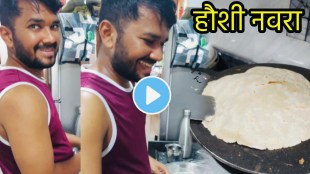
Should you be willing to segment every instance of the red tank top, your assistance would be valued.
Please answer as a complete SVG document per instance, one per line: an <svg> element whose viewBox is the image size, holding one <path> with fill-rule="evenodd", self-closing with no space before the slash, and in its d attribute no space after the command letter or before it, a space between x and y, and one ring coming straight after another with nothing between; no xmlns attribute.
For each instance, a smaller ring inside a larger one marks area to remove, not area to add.
<svg viewBox="0 0 310 174"><path fill-rule="evenodd" d="M0 99L9 90L19 85L30 85L40 91L44 96L48 104L48 117L49 123L48 123L50 135L52 143L54 155L54 162L59 162L67 160L73 156L73 152L71 147L67 139L63 128L60 121L57 110L48 87L43 80L40 79L25 70L14 67L8 67L0 66ZM19 174L20 172L16 163L13 156L11 148L9 143L0 136L0 168L4 174Z"/></svg>
<svg viewBox="0 0 310 174"><path fill-rule="evenodd" d="M146 116L135 107L132 97L132 87L125 89L104 75L95 71L85 69L87 70L82 70L81 77L81 89L92 93L98 96L104 104L109 114L112 125L112 137L108 146L102 153L102 174L150 174L151 172L148 156L145 132L145 122Z"/></svg>

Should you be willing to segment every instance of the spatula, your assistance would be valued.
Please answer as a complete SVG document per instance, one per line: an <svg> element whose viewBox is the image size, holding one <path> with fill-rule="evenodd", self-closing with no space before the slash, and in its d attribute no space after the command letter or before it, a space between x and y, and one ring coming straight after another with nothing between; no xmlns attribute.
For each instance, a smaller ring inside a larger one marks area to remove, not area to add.
<svg viewBox="0 0 310 174"><path fill-rule="evenodd" d="M183 94L182 92L182 99L184 100L173 100L174 104L180 106L180 108L187 109L191 110L191 115L190 119L195 120L200 120L202 121L207 116L213 115L215 112L215 101L214 97L210 96L205 96L200 94L188 92L184 92Z"/></svg>
<svg viewBox="0 0 310 174"><path fill-rule="evenodd" d="M194 96L195 100L200 102L196 102L198 103L195 107L196 108L201 112L193 113L190 118L192 120L197 120L201 121L205 119L205 117L209 116L214 115L215 111L215 101L214 97L210 96L207 96L195 94L197 96ZM191 106L193 107L195 106Z"/></svg>

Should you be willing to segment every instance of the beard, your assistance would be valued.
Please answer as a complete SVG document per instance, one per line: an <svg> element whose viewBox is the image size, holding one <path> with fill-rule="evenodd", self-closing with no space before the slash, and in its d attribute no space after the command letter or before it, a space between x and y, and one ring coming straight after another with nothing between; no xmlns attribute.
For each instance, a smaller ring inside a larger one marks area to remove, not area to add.
<svg viewBox="0 0 310 174"><path fill-rule="evenodd" d="M128 52L124 46L121 41L121 38L117 39L117 40L115 53L112 59L112 66L115 72L124 78L130 81L135 82L137 82L142 78L138 75L137 70L137 63L139 59L136 61L131 61L128 57Z"/></svg>
<svg viewBox="0 0 310 174"><path fill-rule="evenodd" d="M122 41L122 36L120 35L117 40L116 43L116 48L114 56L112 58L112 67L115 72L122 77L127 80L134 82L138 82L142 77L138 74L137 67L138 62L141 60L145 62L147 62L151 64L155 64L157 62L147 56L141 57L142 58L135 59L128 57L128 51L125 47ZM151 74L145 74L145 76L149 76Z"/></svg>
<svg viewBox="0 0 310 174"><path fill-rule="evenodd" d="M32 69L37 69L41 70L43 69L52 67L55 63L56 58L54 58L54 61L50 63L45 63L42 61L37 57L32 57L31 55L21 43L19 39L15 37L15 34L13 34L13 40L15 48L16 54L16 58L20 60L23 64ZM57 43L53 43L55 44L43 45L36 45L34 48L34 53L39 49L41 49L47 47L52 47L56 49L55 53L54 56L56 56L58 50L55 48L57 48Z"/></svg>
<svg viewBox="0 0 310 174"><path fill-rule="evenodd" d="M147 56L140 58L134 60L128 57L128 52L121 41L121 37L120 39L117 39L116 46L116 48L114 56L112 58L112 67L117 74L126 79L133 82L138 82L142 77L138 75L137 66L138 62L141 60L148 63L153 64L157 62ZM151 74L146 74L144 75L148 76Z"/></svg>

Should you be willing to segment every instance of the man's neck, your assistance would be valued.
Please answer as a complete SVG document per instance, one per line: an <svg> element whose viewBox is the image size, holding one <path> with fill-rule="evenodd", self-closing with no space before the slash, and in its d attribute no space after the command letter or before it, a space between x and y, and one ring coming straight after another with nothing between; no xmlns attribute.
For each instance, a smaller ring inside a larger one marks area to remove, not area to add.
<svg viewBox="0 0 310 174"><path fill-rule="evenodd" d="M121 86L125 88L129 88L130 86L130 81L124 78L115 72L111 64L106 57L101 59L99 57L96 61L96 63L90 67L90 68L99 72L107 76Z"/></svg>
<svg viewBox="0 0 310 174"><path fill-rule="evenodd" d="M42 70L36 69L32 69L28 67L21 62L17 59L15 58L9 57L6 62L5 65L8 66L18 67L19 68L24 69L29 72L35 76L39 78L42 78L43 76L43 68Z"/></svg>

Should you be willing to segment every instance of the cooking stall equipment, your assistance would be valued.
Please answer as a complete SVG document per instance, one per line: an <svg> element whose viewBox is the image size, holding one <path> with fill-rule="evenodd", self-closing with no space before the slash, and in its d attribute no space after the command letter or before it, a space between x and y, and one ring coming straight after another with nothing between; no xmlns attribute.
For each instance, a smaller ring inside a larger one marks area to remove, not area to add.
<svg viewBox="0 0 310 174"><path fill-rule="evenodd" d="M310 139L297 145L292 147L275 150L259 150L250 148L234 143L227 143L211 135L209 131L202 125L200 121L191 120L191 130L194 138L215 158L221 162L229 166L244 172L257 174L262 173L288 174L297 173L301 174L310 173ZM230 75L244 72L252 67L261 66L266 66L291 70L301 74L310 81L310 70L296 66L280 64L268 64L253 64L234 67L218 73L213 73L210 77L209 81L216 80L227 75Z"/></svg>
<svg viewBox="0 0 310 174"><path fill-rule="evenodd" d="M166 144L165 146L167 150L167 162L169 163L173 162L180 161L182 160L183 152L181 145L174 143L170 144Z"/></svg>

